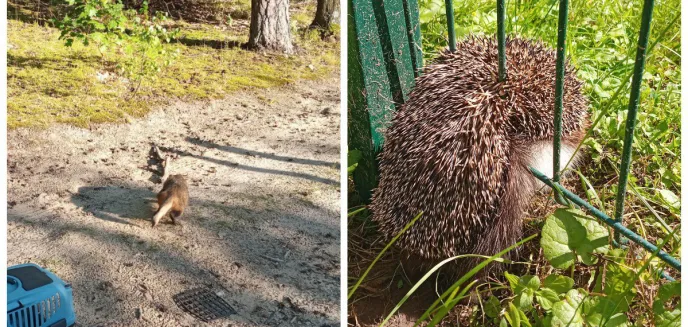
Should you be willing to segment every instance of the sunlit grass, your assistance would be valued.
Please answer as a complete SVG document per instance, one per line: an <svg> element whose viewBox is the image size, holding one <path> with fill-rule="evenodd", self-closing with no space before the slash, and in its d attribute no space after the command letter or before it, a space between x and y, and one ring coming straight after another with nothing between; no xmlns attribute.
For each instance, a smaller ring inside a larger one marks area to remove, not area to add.
<svg viewBox="0 0 688 327"><path fill-rule="evenodd" d="M75 44L70 48L58 39L59 31L51 27L9 19L8 26L8 128L47 126L54 123L65 123L83 127L94 123L126 121L126 117L140 117L157 105L177 99L190 101L225 97L232 92L248 88L268 88L306 79L316 79L330 76L339 66L339 42L324 41L305 32L306 23L294 20L293 40L299 51L294 55L268 54L244 50L239 46L248 40L248 28L220 25L176 23L181 31L178 41L167 46L171 49L179 48L180 56L152 80L145 80L135 94L131 92L139 85L119 75L117 65L126 59L114 51L103 58L96 48Z"/></svg>

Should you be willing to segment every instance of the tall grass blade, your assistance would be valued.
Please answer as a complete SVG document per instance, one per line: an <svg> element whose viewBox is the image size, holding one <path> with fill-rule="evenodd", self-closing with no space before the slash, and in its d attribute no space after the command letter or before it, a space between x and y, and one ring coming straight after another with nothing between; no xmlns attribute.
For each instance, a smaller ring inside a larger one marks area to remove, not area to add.
<svg viewBox="0 0 688 327"><path fill-rule="evenodd" d="M398 238L412 226L421 217L423 213L421 212L400 231L385 247L377 256L362 275L357 281L355 285L350 288L347 298L347 300L350 299L365 278L372 269L373 267L390 247L396 242Z"/></svg>
<svg viewBox="0 0 688 327"><path fill-rule="evenodd" d="M418 288L435 272L447 263L460 258L473 257L482 257L487 259L479 264L466 274L449 289L443 293L443 294L424 314L419 320L416 325L426 319L439 303L442 300L448 297L454 290L460 286L467 280L474 275L492 261L499 261L500 257L522 244L531 240L538 235L534 234L526 238L506 249L490 257L472 254L455 256L444 260L436 265L417 282L392 310L379 326L384 326L399 309Z"/></svg>
<svg viewBox="0 0 688 327"><path fill-rule="evenodd" d="M447 303L446 303L439 309L437 313L427 327L433 327L439 323L449 312L450 309L457 305L460 301L466 297L466 293L479 281L475 280L462 289L458 296L450 298Z"/></svg>

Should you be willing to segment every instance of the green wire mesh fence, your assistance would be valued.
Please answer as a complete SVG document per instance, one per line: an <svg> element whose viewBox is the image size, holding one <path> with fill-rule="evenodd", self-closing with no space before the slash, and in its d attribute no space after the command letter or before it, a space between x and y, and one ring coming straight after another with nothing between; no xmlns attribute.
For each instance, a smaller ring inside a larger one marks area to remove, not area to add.
<svg viewBox="0 0 688 327"><path fill-rule="evenodd" d="M348 68L349 84L349 145L362 152L363 156L354 175L354 181L359 194L364 201L368 201L377 180L376 154L382 149L383 137L382 132L390 121L395 108L403 104L410 89L422 66L422 56L420 44L420 29L417 0L390 0L382 1L360 0L350 0L349 5L349 64ZM569 0L560 0L559 5L554 114L553 175L551 179L531 167L532 174L552 188L557 202L567 205L567 200L583 208L613 229L615 243L622 244L627 240L631 240L656 255L671 267L680 272L682 266L678 260L623 225L624 200L631 163L631 148L633 140L646 54L648 45L654 0L644 0L641 25L631 86L615 210L614 219L559 185L562 170L560 166L564 80L564 71ZM505 0L497 0L498 46L499 81L509 80L506 62ZM448 34L448 44L450 51L456 51L453 0L445 0ZM674 280L664 273L660 273L665 279Z"/></svg>

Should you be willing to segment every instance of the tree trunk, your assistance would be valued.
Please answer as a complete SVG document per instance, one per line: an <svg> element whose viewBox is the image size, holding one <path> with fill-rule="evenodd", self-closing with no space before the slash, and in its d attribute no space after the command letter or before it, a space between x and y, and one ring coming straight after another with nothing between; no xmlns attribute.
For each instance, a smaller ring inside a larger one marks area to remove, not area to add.
<svg viewBox="0 0 688 327"><path fill-rule="evenodd" d="M318 0L317 5L317 9L316 14L314 20L311 25L311 27L317 27L327 29L329 29L332 23L337 21L339 13L339 1L335 0Z"/></svg>
<svg viewBox="0 0 688 327"><path fill-rule="evenodd" d="M252 0L251 11L250 33L248 47L252 49L261 49L291 53L293 52L293 48L290 33L289 8L289 0Z"/></svg>

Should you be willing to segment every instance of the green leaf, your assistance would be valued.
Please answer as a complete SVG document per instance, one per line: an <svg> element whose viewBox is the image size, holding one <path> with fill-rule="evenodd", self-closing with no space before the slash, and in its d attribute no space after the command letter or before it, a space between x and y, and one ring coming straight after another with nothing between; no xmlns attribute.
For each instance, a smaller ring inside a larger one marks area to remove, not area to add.
<svg viewBox="0 0 688 327"><path fill-rule="evenodd" d="M516 295L514 299L515 306L520 310L526 312L530 311L532 308L533 296L533 292L529 290L526 290Z"/></svg>
<svg viewBox="0 0 688 327"><path fill-rule="evenodd" d="M681 281L674 281L661 285L658 291L657 300L666 301L672 297L681 295Z"/></svg>
<svg viewBox="0 0 688 327"><path fill-rule="evenodd" d="M611 312L626 312L635 294L634 283L635 279L635 275L633 271L618 264L607 264L607 269L603 293L607 294L607 298L616 308Z"/></svg>
<svg viewBox="0 0 688 327"><path fill-rule="evenodd" d="M516 296L514 302L517 308L525 312L530 311L532 308L533 297L536 290L538 290L540 286L540 282L538 276L529 275L525 275L519 278L517 276L504 272Z"/></svg>
<svg viewBox="0 0 688 327"><path fill-rule="evenodd" d="M586 215L581 211L577 209L567 209L561 208L556 210L554 214L548 217L543 228L541 242L545 257L555 268L565 269L571 266L575 262L576 254L584 264L590 264L594 263L592 253L606 253L608 250L608 231L593 218Z"/></svg>
<svg viewBox="0 0 688 327"><path fill-rule="evenodd" d="M347 167L347 174L351 175L354 172L358 165L358 163L356 163L352 165Z"/></svg>
<svg viewBox="0 0 688 327"><path fill-rule="evenodd" d="M574 280L570 277L553 274L546 277L543 282L543 288L548 288L555 292L556 294L560 294L565 293L572 289L574 284Z"/></svg>
<svg viewBox="0 0 688 327"><path fill-rule="evenodd" d="M347 152L347 165L350 166L359 163L362 157L362 152L356 149L354 149Z"/></svg>
<svg viewBox="0 0 688 327"><path fill-rule="evenodd" d="M92 17L96 16L97 12L98 12L97 9L89 6L85 7L87 8L86 10L88 17Z"/></svg>
<svg viewBox="0 0 688 327"><path fill-rule="evenodd" d="M493 296L490 296L487 301L484 305L484 312L488 317L493 318L497 318L499 315L501 310L501 306L500 302L497 297Z"/></svg>
<svg viewBox="0 0 688 327"><path fill-rule="evenodd" d="M519 277L515 275L508 273L510 272L505 271L504 274L506 278L510 285L512 291L515 293L519 283Z"/></svg>
<svg viewBox="0 0 688 327"><path fill-rule="evenodd" d="M556 327L583 327L583 318L581 314L582 308L583 295L579 291L574 289L569 291L564 298L564 299L553 304L552 309L552 314L551 326Z"/></svg>
<svg viewBox="0 0 688 327"><path fill-rule="evenodd" d="M516 287L516 292L521 292L524 290L528 289L532 291L535 291L539 289L540 285L540 281L538 277L537 276L529 275L525 275L520 278L519 277L518 283Z"/></svg>
<svg viewBox="0 0 688 327"><path fill-rule="evenodd" d="M541 241L541 245L546 259L556 268L565 269L574 263L575 256L572 250L580 245L585 237L586 229L577 219L565 209L557 209L554 214L547 218L543 227Z"/></svg>
<svg viewBox="0 0 688 327"><path fill-rule="evenodd" d="M598 222L596 219L586 215L582 215L582 216L575 217L583 224L586 229L586 237L584 241L576 251L582 262L588 265L595 264L596 258L591 254L596 253L606 254L609 249L609 234L608 229Z"/></svg>
<svg viewBox="0 0 688 327"><path fill-rule="evenodd" d="M512 327L520 327L521 325L521 315L519 311L520 311L513 303L509 302L509 316L511 319L509 322Z"/></svg>
<svg viewBox="0 0 688 327"><path fill-rule="evenodd" d="M586 322L590 325L596 326L615 327L627 326L629 325L626 313L618 311L619 305L606 297L588 296L583 303L583 310Z"/></svg>
<svg viewBox="0 0 688 327"><path fill-rule="evenodd" d="M655 316L655 321L656 327L681 327L681 313L679 308L674 309L676 310L664 312L660 314Z"/></svg>
<svg viewBox="0 0 688 327"><path fill-rule="evenodd" d="M103 30L105 29L105 25L99 22L95 21L93 23L93 27L98 30Z"/></svg>
<svg viewBox="0 0 688 327"><path fill-rule="evenodd" d="M679 197L676 194L669 190L663 189L657 191L657 192L662 200L668 205L674 209L680 210L680 206L681 206Z"/></svg>
<svg viewBox="0 0 688 327"><path fill-rule="evenodd" d="M520 316L520 320L521 324L525 327L532 327L531 323L530 323L528 318L524 312L523 311L519 311Z"/></svg>
<svg viewBox="0 0 688 327"><path fill-rule="evenodd" d="M654 302L652 308L655 315L655 324L658 326L669 327L680 326L680 314L681 316L680 306L681 284L679 280L661 285L658 291L657 297ZM674 297L678 297L678 300L673 310L665 307L665 304Z"/></svg>
<svg viewBox="0 0 688 327"><path fill-rule="evenodd" d="M536 293L536 300L545 311L550 311L554 303L561 301L556 291L548 288L543 288Z"/></svg>

